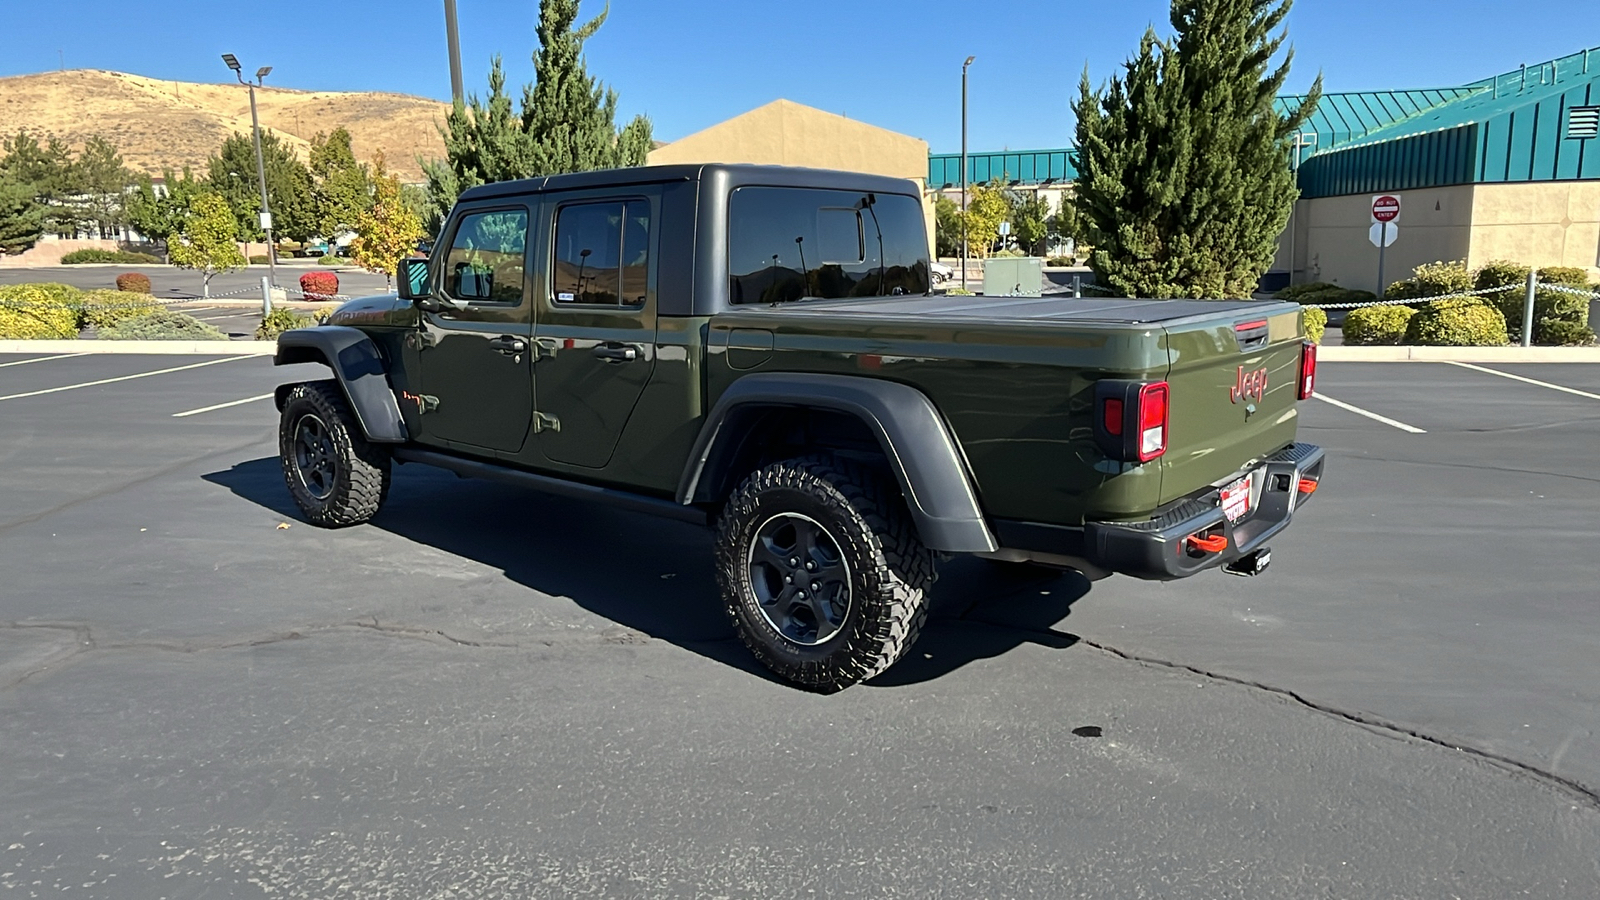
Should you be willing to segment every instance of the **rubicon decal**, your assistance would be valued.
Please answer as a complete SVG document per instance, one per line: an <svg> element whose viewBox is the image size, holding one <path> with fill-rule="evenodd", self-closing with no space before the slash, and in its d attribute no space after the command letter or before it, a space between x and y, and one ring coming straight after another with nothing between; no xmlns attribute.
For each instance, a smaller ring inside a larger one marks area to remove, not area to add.
<svg viewBox="0 0 1600 900"><path fill-rule="evenodd" d="M1230 388L1230 401L1236 404L1242 400L1253 399L1261 401L1267 386L1268 376L1268 370L1263 368L1246 373L1241 365L1238 369L1237 383Z"/></svg>

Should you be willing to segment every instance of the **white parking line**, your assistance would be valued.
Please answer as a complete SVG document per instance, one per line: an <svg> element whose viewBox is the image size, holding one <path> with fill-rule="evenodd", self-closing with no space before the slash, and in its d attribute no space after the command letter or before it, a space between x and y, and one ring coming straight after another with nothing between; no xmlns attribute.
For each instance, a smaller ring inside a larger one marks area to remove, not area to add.
<svg viewBox="0 0 1600 900"><path fill-rule="evenodd" d="M22 393L0 396L0 401L23 398L124 381L240 360L255 358L251 356L233 356L180 366L106 379Z"/></svg>
<svg viewBox="0 0 1600 900"><path fill-rule="evenodd" d="M78 353L69 353L35 358L10 362L0 363L0 368L39 362L81 356L86 354Z"/></svg>
<svg viewBox="0 0 1600 900"><path fill-rule="evenodd" d="M1414 434L1426 434L1425 430L1395 420L1329 397L1319 391L1313 394L1315 398L1340 408L1374 420L1398 429Z"/></svg>
<svg viewBox="0 0 1600 900"><path fill-rule="evenodd" d="M1452 361L1444 361L1448 364L1494 375L1571 394L1593 399L1600 400L1600 394L1592 393L1492 369L1472 364Z"/></svg>
<svg viewBox="0 0 1600 900"><path fill-rule="evenodd" d="M261 395L242 399L172 414L172 417L187 417L221 409L237 406L274 397L273 392Z"/></svg>

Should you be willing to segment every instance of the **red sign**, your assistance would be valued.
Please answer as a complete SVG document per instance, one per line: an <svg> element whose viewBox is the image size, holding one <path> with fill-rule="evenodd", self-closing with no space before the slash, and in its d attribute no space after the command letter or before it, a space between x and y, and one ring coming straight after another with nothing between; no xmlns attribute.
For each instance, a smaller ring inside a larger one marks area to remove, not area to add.
<svg viewBox="0 0 1600 900"><path fill-rule="evenodd" d="M1400 200L1396 197L1388 195L1374 197L1372 205L1372 217L1379 222L1392 222L1399 216L1401 208Z"/></svg>

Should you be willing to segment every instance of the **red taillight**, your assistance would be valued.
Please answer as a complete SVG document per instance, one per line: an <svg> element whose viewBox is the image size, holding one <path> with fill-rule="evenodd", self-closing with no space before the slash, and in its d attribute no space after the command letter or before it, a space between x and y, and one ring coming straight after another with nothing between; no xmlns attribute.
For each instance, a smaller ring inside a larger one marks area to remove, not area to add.
<svg viewBox="0 0 1600 900"><path fill-rule="evenodd" d="M1123 423L1124 407L1123 400L1110 398L1104 401L1103 421L1106 432L1114 436L1120 436L1123 432Z"/></svg>
<svg viewBox="0 0 1600 900"><path fill-rule="evenodd" d="M1168 444L1169 385L1165 381L1142 385L1139 391L1139 408L1138 461L1147 462L1164 454Z"/></svg>
<svg viewBox="0 0 1600 900"><path fill-rule="evenodd" d="M1308 341L1303 344L1300 372L1298 396L1301 400L1309 399L1314 393L1317 362L1317 344Z"/></svg>

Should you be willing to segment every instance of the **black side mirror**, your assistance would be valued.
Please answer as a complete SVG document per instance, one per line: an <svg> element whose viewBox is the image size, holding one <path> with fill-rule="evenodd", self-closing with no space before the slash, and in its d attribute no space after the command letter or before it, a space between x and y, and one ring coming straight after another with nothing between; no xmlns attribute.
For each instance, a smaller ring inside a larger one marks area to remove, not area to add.
<svg viewBox="0 0 1600 900"><path fill-rule="evenodd" d="M425 258L408 258L401 260L397 272L396 281L400 299L416 301L427 297L430 277L429 260Z"/></svg>

